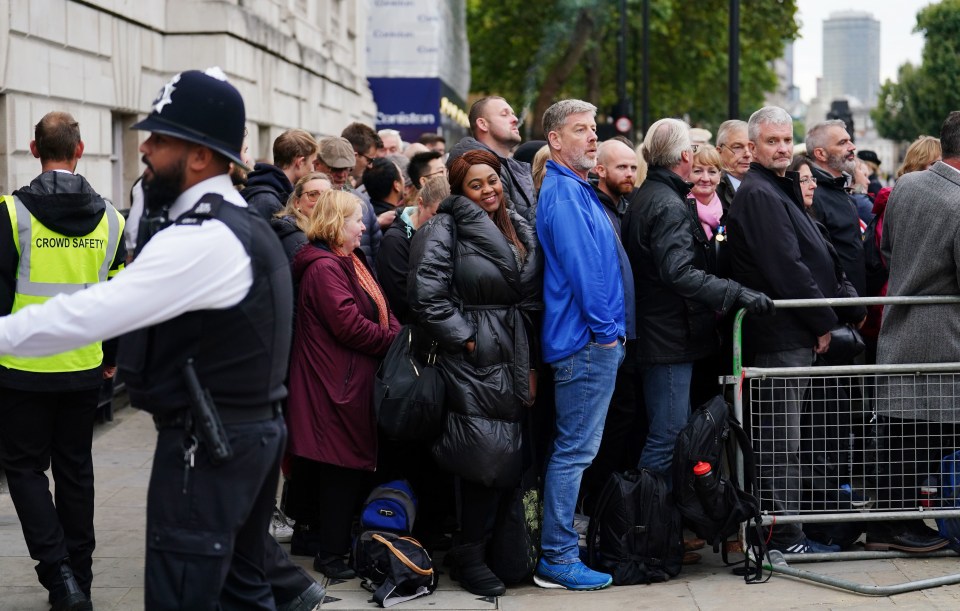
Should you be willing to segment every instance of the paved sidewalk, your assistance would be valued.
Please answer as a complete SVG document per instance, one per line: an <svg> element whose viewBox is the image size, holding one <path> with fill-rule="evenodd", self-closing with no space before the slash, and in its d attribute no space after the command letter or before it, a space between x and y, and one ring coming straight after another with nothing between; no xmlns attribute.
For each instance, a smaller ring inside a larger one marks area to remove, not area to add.
<svg viewBox="0 0 960 611"><path fill-rule="evenodd" d="M583 593L539 589L531 585L512 588L500 599L482 599L465 592L443 575L436 594L399 605L398 609L471 610L476 609L501 609L511 611L574 611L652 609L686 610L795 609L867 609L890 608L954 610L960 608L960 584L890 597L867 597L775 575L767 584L748 586L708 550L701 564L684 568L682 575L668 583L645 586L610 588L601 592ZM96 610L140 610L143 605L143 577L145 501L155 435L150 416L127 407L116 412L115 421L96 428L94 449L97 489L97 511L95 519L98 543L94 558L93 602ZM46 593L37 583L33 560L29 558L9 495L0 491L0 611L47 611ZM912 559L836 562L797 566L871 585L888 585L958 573L958 558ZM328 585L328 597L323 610L355 610L376 608L357 580ZM310 568L310 558L297 558L305 567Z"/></svg>

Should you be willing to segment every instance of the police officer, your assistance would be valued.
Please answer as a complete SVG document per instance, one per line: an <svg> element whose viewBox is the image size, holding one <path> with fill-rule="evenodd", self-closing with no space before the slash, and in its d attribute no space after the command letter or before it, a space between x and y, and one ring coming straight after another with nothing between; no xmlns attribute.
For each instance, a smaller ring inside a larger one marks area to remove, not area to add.
<svg viewBox="0 0 960 611"><path fill-rule="evenodd" d="M112 377L115 367L105 367L101 341L92 339L43 357L0 356L0 465L6 472L11 495L41 584L47 589L54 609L90 609L91 568L94 546L94 477L91 450L93 426L103 378ZM41 161L42 173L28 185L0 199L0 314L15 313L28 306L107 280L123 267L125 252L121 239L125 219L75 171L84 149L77 121L66 112L50 112L35 127L35 137L29 149ZM51 498L46 471L51 465L56 487L55 503Z"/></svg>
<svg viewBox="0 0 960 611"><path fill-rule="evenodd" d="M245 118L243 99L219 69L188 71L174 76L161 90L148 117L133 128L152 132L143 145L145 213L138 236L139 257L112 281L0 320L0 353L43 354L100 338L124 335L117 360L133 404L153 414L159 432L148 493L145 609L276 608L271 583L283 583L287 601L276 591L282 609L311 609L322 599L323 589L291 562L268 533L286 431L277 403L287 394L283 385L289 349L293 297L288 262L269 224L248 211L228 176L230 162L240 164Z"/></svg>

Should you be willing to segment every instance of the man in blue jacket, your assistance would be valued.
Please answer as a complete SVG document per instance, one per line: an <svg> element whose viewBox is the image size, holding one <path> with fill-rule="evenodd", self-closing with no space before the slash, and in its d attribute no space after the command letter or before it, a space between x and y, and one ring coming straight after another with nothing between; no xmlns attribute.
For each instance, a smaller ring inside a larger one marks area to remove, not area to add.
<svg viewBox="0 0 960 611"><path fill-rule="evenodd" d="M555 103L544 113L543 126L551 152L538 202L537 231L545 259L543 346L544 358L553 367L556 399L556 436L546 472L541 556L534 578L539 587L595 590L612 584L612 576L589 569L579 560L578 535L573 526L573 515L583 472L597 454L606 413L613 393L617 370L624 357L625 326L624 287L620 266L620 244L612 225L586 176L597 163L596 107L583 101L570 99Z"/></svg>

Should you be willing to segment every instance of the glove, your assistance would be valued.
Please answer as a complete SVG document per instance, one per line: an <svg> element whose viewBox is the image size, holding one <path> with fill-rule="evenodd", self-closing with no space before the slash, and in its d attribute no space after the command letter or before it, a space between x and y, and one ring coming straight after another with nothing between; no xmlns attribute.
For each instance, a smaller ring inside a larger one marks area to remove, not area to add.
<svg viewBox="0 0 960 611"><path fill-rule="evenodd" d="M742 286L736 301L739 306L745 308L749 313L759 315L772 315L775 310L774 302L762 292L752 290Z"/></svg>

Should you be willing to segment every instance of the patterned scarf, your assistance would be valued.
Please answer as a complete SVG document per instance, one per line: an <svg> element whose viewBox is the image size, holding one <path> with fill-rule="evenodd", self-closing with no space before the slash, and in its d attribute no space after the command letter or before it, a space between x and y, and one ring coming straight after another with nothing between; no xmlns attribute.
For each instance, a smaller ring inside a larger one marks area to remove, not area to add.
<svg viewBox="0 0 960 611"><path fill-rule="evenodd" d="M370 272L355 253L351 253L350 256L352 260L354 273L361 286L375 303L377 307L380 327L384 329L389 328L389 309L387 305L383 294L378 284ZM339 256L348 256L343 251L338 248L332 248L333 252Z"/></svg>

